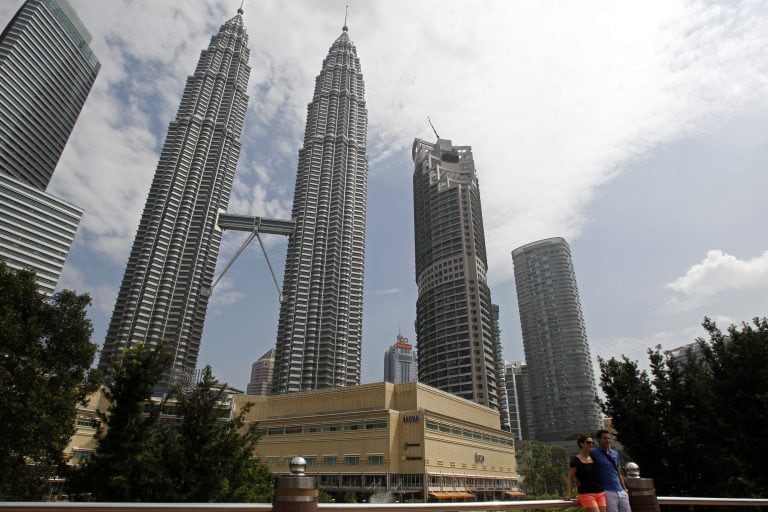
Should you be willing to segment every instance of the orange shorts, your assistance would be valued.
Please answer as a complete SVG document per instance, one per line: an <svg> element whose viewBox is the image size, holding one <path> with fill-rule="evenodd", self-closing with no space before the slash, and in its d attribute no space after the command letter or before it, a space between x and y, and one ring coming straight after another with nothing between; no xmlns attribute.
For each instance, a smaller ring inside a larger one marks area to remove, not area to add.
<svg viewBox="0 0 768 512"><path fill-rule="evenodd" d="M577 503L584 509L606 507L606 499L604 491L599 493L590 493L578 494Z"/></svg>

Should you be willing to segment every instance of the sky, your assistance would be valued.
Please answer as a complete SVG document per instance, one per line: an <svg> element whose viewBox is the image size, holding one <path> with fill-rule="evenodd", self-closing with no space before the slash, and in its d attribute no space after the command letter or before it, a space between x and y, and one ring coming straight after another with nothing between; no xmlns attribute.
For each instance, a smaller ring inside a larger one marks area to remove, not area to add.
<svg viewBox="0 0 768 512"><path fill-rule="evenodd" d="M626 356L645 365L648 347L676 348L705 334L700 324L706 315L724 328L768 312L768 200L768 4L757 1L538 2L449 0L246 1L243 8L251 48L248 110L236 180L228 212L289 219L298 153L315 78L332 42L340 35L347 3L349 36L356 45L366 85L369 173L362 383L383 379L383 354L399 333L415 342L415 296L411 147L416 137L434 141L428 115L441 137L473 148L482 198L492 299L500 308L503 354L507 361L524 360L511 255L513 249L536 240L560 235L569 240L593 359ZM91 294L95 342L101 345L169 122L174 118L187 77L214 33L240 7L238 0L69 0L94 37L90 45L103 65L54 175L49 191L86 210L58 286ZM245 389L252 362L275 345L279 296L263 255L255 241L234 263L216 287L209 306L198 365L211 365L217 378ZM281 284L286 242L280 237L264 235L267 254ZM217 277L248 234L224 233ZM0 1L0 24L10 19L23 0Z"/></svg>

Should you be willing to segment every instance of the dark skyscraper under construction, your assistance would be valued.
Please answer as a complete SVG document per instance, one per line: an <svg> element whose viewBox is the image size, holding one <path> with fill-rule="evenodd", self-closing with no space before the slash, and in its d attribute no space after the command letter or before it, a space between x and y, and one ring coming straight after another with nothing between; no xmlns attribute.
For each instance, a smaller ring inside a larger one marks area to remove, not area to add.
<svg viewBox="0 0 768 512"><path fill-rule="evenodd" d="M241 145L240 139L247 105L246 89L250 73L247 34L243 26L242 9L237 15L225 23L202 52L194 74L188 78L176 117L170 125L129 258L108 331L101 360L101 366L122 349L138 341L155 344L165 339L173 356L173 372L183 373L195 370L210 291L222 234L216 225L218 213L228 205Z"/></svg>
<svg viewBox="0 0 768 512"><path fill-rule="evenodd" d="M303 146L300 150L292 214L296 230L289 236L277 337L273 387L273 394L332 387L356 385L360 383L364 261L368 163L366 154L367 118L363 78L356 50L345 25L341 34L332 45L316 79L313 97L309 105Z"/></svg>

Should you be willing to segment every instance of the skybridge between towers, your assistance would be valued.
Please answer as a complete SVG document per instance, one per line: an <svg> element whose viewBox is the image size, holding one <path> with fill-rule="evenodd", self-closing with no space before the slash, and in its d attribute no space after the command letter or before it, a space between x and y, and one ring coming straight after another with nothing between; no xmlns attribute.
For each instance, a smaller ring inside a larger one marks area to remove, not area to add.
<svg viewBox="0 0 768 512"><path fill-rule="evenodd" d="M278 293L280 302L282 302L282 292L262 241L259 233L289 236L293 233L296 223L292 220L286 220L219 212L217 224L220 229L249 232L250 236L246 239L215 281L207 291L208 296L212 295L213 290L235 261L255 237L257 239L268 266Z"/></svg>
<svg viewBox="0 0 768 512"><path fill-rule="evenodd" d="M271 234L289 236L293 231L295 227L295 222L291 220L285 220L226 213L220 213L217 224L223 230L231 230L255 233Z"/></svg>

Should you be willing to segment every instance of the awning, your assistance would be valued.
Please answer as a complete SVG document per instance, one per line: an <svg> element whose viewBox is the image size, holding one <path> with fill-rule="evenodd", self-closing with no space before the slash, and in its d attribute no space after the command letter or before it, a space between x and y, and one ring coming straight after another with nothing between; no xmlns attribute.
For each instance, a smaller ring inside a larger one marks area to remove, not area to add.
<svg viewBox="0 0 768 512"><path fill-rule="evenodd" d="M429 496L439 500L466 499L472 499L475 497L474 494L468 492L454 491L429 491Z"/></svg>
<svg viewBox="0 0 768 512"><path fill-rule="evenodd" d="M511 497L522 497L526 495L527 494L521 491L505 491L505 493L504 494Z"/></svg>

